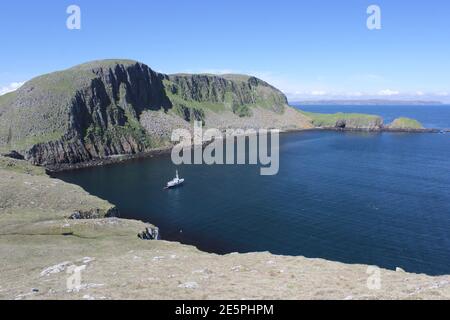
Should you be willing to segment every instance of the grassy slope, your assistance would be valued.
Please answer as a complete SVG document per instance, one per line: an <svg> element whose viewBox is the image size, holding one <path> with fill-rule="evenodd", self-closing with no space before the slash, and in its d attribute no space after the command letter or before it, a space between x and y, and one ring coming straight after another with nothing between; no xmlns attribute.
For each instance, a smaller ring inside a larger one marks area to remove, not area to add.
<svg viewBox="0 0 450 320"><path fill-rule="evenodd" d="M166 87L166 92L169 98L175 107L182 106L206 111L209 110L218 113L226 111L232 111L237 115L243 117L252 116L252 108L258 107L270 110L280 114L284 111L285 103L281 103L280 99L277 95L276 89L260 80L257 80L261 83L252 89L252 91L247 93L252 96L254 102L250 104L244 104L236 105L234 97L234 93L228 89L225 95L225 100L222 102L214 102L187 100L181 97L181 95L172 93L171 87L176 87L180 91L181 91L178 85L173 82L166 79L164 83ZM247 83L252 77L247 75L232 74L222 75L200 74L204 76L222 78L245 87ZM173 76L189 77L193 75L190 74L177 74ZM273 106L277 106L276 110Z"/></svg>
<svg viewBox="0 0 450 320"><path fill-rule="evenodd" d="M313 123L316 127L334 127L337 121L342 120L358 120L363 123L365 122L369 123L369 122L377 120L378 116L374 115L354 113L347 113L325 114L309 112L301 111L300 112L311 119Z"/></svg>
<svg viewBox="0 0 450 320"><path fill-rule="evenodd" d="M29 162L21 160L17 160L0 156L0 170L5 170L18 173L23 173L35 176L45 176L46 172L44 168L30 165Z"/></svg>
<svg viewBox="0 0 450 320"><path fill-rule="evenodd" d="M163 82L166 88L166 93L168 97L172 103L175 108L179 106L183 106L196 109L205 110L210 110L214 112L222 112L226 110L227 104L207 102L202 102L190 100L185 100L179 95L173 94L169 88L175 85L172 81L166 79Z"/></svg>
<svg viewBox="0 0 450 320"><path fill-rule="evenodd" d="M394 120L388 127L394 129L424 129L423 125L418 121L417 120L403 117Z"/></svg>

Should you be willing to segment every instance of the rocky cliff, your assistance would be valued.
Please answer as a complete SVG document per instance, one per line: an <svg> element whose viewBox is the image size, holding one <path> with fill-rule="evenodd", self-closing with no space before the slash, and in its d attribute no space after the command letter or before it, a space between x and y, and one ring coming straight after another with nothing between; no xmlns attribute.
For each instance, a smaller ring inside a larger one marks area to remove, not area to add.
<svg viewBox="0 0 450 320"><path fill-rule="evenodd" d="M53 73L36 78L28 82L16 92L0 97L0 152L16 150L35 165L72 164L117 155L138 153L168 144L168 140L172 129L189 126L193 120L201 120L206 126L211 118L210 126L233 127L237 120L245 118L248 125L256 128L272 124L282 129L311 127L309 119L301 114L293 118L285 114L289 107L285 96L278 90L263 81L253 77L234 75L217 76L211 75L165 75L154 71L144 64L127 60L106 60L88 63L63 71Z"/></svg>

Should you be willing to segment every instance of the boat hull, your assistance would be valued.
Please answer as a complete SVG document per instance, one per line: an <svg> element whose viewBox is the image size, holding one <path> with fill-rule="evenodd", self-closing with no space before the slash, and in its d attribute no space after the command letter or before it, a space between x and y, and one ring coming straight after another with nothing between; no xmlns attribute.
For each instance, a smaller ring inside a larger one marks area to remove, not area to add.
<svg viewBox="0 0 450 320"><path fill-rule="evenodd" d="M179 182L175 183L169 183L166 187L165 189L170 189L178 187L184 184L184 180L182 178Z"/></svg>

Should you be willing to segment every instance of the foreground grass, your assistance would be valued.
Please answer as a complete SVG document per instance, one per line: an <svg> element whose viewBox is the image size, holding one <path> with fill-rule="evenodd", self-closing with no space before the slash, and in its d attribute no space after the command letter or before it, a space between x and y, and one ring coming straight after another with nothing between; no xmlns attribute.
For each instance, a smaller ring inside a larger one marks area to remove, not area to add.
<svg viewBox="0 0 450 320"><path fill-rule="evenodd" d="M22 173L31 175L44 176L46 175L46 171L44 168L31 165L29 162L22 160L17 160L4 157L0 157L0 170L5 170L14 172L18 173Z"/></svg>

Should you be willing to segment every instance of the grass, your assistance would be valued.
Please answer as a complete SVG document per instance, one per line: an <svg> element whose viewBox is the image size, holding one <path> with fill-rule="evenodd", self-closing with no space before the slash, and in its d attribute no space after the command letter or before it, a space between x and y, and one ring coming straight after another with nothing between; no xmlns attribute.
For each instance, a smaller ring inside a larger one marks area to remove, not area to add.
<svg viewBox="0 0 450 320"><path fill-rule="evenodd" d="M410 129L424 129L423 125L418 121L417 120L404 117L401 117L396 119L388 126L391 128Z"/></svg>
<svg viewBox="0 0 450 320"><path fill-rule="evenodd" d="M176 84L168 80L164 80L163 83L165 87L167 96L172 103L174 107L181 106L190 108L206 110L210 110L217 113L223 112L227 109L224 103L202 102L191 100L187 100L178 95L173 93L171 89L174 85L176 88Z"/></svg>
<svg viewBox="0 0 450 320"><path fill-rule="evenodd" d="M9 102L13 101L16 97L16 92L11 92L0 96L0 109L3 106L7 105Z"/></svg>
<svg viewBox="0 0 450 320"><path fill-rule="evenodd" d="M362 114L356 113L347 113L325 114L309 112L302 111L300 110L301 113L311 119L313 123L316 127L334 127L339 120L358 120L364 122L376 121L379 117L375 115Z"/></svg>
<svg viewBox="0 0 450 320"><path fill-rule="evenodd" d="M45 176L46 172L44 168L31 165L28 161L12 159L4 157L0 157L0 170L5 170L14 172L19 173L23 173L35 176Z"/></svg>
<svg viewBox="0 0 450 320"><path fill-rule="evenodd" d="M251 96L253 103L241 104L236 103L237 98L235 96L233 92L228 89L226 90L223 102L213 102L189 100L185 99L179 94L178 94L181 90L177 84L167 79L163 81L166 90L166 94L174 106L182 106L196 109L209 110L218 113L228 110L232 111L237 115L241 117L247 117L252 115L251 109L255 107L259 107L273 111L280 114L284 113L284 106L287 104L281 92L278 95L275 88L268 87L260 85L251 89L246 88L242 90L247 90L246 94ZM227 75L222 77L229 81L233 81L240 86L244 85L250 77L243 75ZM180 74L177 76L190 76L186 75Z"/></svg>
<svg viewBox="0 0 450 320"><path fill-rule="evenodd" d="M41 143L45 143L51 141L56 141L60 139L63 135L63 133L61 132L56 132L56 131L51 133L39 135L35 135L27 137L17 141L12 142L9 146L3 148L6 148L10 150L16 150L20 151L25 150L33 146Z"/></svg>

